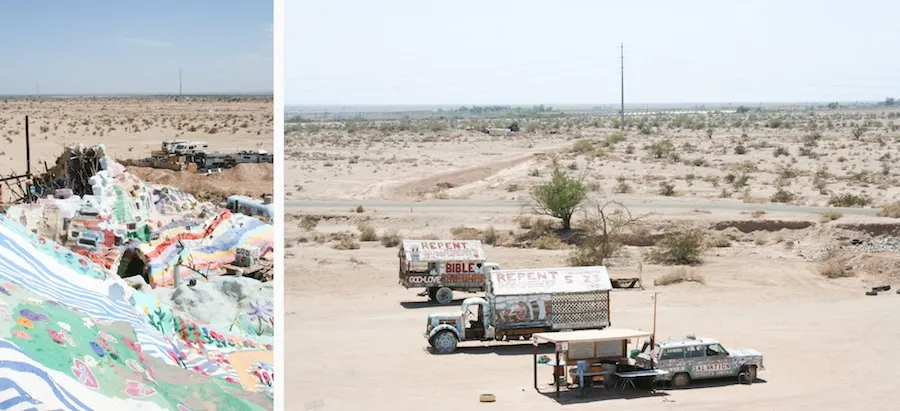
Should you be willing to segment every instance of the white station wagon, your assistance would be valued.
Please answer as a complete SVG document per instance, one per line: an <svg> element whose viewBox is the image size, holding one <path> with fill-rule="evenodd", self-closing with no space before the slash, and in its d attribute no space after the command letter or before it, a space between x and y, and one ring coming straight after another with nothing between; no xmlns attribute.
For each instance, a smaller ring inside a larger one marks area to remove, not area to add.
<svg viewBox="0 0 900 411"><path fill-rule="evenodd" d="M692 380L725 377L735 377L743 373L751 382L756 380L758 370L764 370L762 353L752 349L727 349L714 339L706 338L699 338L689 335L684 339L670 340L657 343L652 350L645 350L637 356L636 362L639 367L646 368L652 368L668 371L667 375L659 377L662 381L670 381L674 387L683 387L689 385Z"/></svg>

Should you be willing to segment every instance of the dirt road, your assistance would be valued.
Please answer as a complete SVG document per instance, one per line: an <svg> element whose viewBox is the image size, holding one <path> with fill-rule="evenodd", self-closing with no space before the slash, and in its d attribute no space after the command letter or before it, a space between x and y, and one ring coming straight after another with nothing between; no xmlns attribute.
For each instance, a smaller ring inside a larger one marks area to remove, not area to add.
<svg viewBox="0 0 900 411"><path fill-rule="evenodd" d="M814 214L829 211L839 211L849 215L875 216L877 209L871 208L816 207L778 204L748 204L736 201L708 201L701 204L688 200L684 201L634 198L621 200L624 204L634 211L654 212L670 210L682 211L695 209L729 211L735 212L760 210L770 213L780 212L796 214ZM528 201L512 201L506 200L486 201L464 200L435 200L416 202L400 202L369 200L351 201L311 201L285 200L285 208L287 212L296 212L305 209L348 209L361 205L367 208L402 208L425 209L435 213L441 209L457 209L461 208L482 209L502 209L514 213L518 210L528 206Z"/></svg>

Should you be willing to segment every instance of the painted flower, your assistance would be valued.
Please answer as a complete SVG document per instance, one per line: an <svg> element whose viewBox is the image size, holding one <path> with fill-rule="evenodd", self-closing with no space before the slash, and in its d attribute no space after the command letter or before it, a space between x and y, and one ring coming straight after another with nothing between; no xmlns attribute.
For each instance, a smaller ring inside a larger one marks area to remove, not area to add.
<svg viewBox="0 0 900 411"><path fill-rule="evenodd" d="M9 283L3 283L3 287L8 290L13 291L17 290L19 287L13 284Z"/></svg>
<svg viewBox="0 0 900 411"><path fill-rule="evenodd" d="M101 335L99 339L97 341L100 345L103 348L107 351L111 350L110 349L106 340Z"/></svg>
<svg viewBox="0 0 900 411"><path fill-rule="evenodd" d="M148 315L150 314L149 308L147 306L143 306L143 312Z"/></svg>
<svg viewBox="0 0 900 411"><path fill-rule="evenodd" d="M117 339L111 335L103 331L99 331L98 335L104 340L107 342L114 343L119 343Z"/></svg>
<svg viewBox="0 0 900 411"><path fill-rule="evenodd" d="M269 322L273 316L273 312L274 308L271 301L266 301L261 303L257 300L250 304L251 310L247 313L251 321L255 320Z"/></svg>
<svg viewBox="0 0 900 411"><path fill-rule="evenodd" d="M23 309L18 313L23 317L28 319L33 322L43 321L47 319L46 315L32 311L28 309Z"/></svg>
<svg viewBox="0 0 900 411"><path fill-rule="evenodd" d="M87 355L86 354L83 358L83 362L90 367L95 367L99 364L94 358L94 357Z"/></svg>
<svg viewBox="0 0 900 411"><path fill-rule="evenodd" d="M96 342L91 340L90 345L94 352L100 357L102 357L106 355L106 351Z"/></svg>
<svg viewBox="0 0 900 411"><path fill-rule="evenodd" d="M123 342L129 350L136 351L136 348L134 342L129 339L125 337L122 338Z"/></svg>
<svg viewBox="0 0 900 411"><path fill-rule="evenodd" d="M64 331L60 331L60 333L67 344L68 344L72 347L77 347L77 345L74 340L73 338L68 332Z"/></svg>
<svg viewBox="0 0 900 411"><path fill-rule="evenodd" d="M7 296L11 296L11 295L7 289L5 287L1 286L0 287L0 293L1 293Z"/></svg>
<svg viewBox="0 0 900 411"><path fill-rule="evenodd" d="M83 316L82 321L85 327L89 329L93 328L95 324L91 317L84 317Z"/></svg>
<svg viewBox="0 0 900 411"><path fill-rule="evenodd" d="M18 317L16 321L18 325L29 329L33 329L34 328L34 324L29 319L21 317Z"/></svg>
<svg viewBox="0 0 900 411"><path fill-rule="evenodd" d="M57 322L57 325L62 329L68 332L71 332L71 328L67 323L61 322Z"/></svg>
<svg viewBox="0 0 900 411"><path fill-rule="evenodd" d="M15 330L11 333L16 337L30 342L31 338L25 331L21 330Z"/></svg>
<svg viewBox="0 0 900 411"><path fill-rule="evenodd" d="M156 308L160 308L161 306L161 304L159 300L156 300L155 304L156 306Z"/></svg>
<svg viewBox="0 0 900 411"><path fill-rule="evenodd" d="M52 329L48 328L47 331L55 342L59 344L64 345L65 341L63 335L58 332Z"/></svg>

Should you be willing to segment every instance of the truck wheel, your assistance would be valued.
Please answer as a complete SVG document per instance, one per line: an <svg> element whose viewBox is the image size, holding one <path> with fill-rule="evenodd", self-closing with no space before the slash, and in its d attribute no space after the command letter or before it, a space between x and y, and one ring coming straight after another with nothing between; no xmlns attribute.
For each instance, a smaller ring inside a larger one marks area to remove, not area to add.
<svg viewBox="0 0 900 411"><path fill-rule="evenodd" d="M432 301L436 301L436 294L438 290L438 288L434 287L429 287L427 290L429 300Z"/></svg>
<svg viewBox="0 0 900 411"><path fill-rule="evenodd" d="M442 287L436 290L435 299L438 303L442 305L446 305L451 303L453 299L453 292L450 288Z"/></svg>
<svg viewBox="0 0 900 411"><path fill-rule="evenodd" d="M453 352L457 346L458 341L455 335L450 330L444 330L437 333L430 341L433 349L440 354L448 354Z"/></svg>
<svg viewBox="0 0 900 411"><path fill-rule="evenodd" d="M681 388L685 387L689 385L691 380L689 375L686 373L678 373L673 377L672 381L672 385L677 388Z"/></svg>
<svg viewBox="0 0 900 411"><path fill-rule="evenodd" d="M532 336L532 334L524 334L520 337L522 337L522 340L529 341L527 340L531 340Z"/></svg>
<svg viewBox="0 0 900 411"><path fill-rule="evenodd" d="M752 364L749 368L749 378L751 383L756 381L757 379L757 366L753 365Z"/></svg>

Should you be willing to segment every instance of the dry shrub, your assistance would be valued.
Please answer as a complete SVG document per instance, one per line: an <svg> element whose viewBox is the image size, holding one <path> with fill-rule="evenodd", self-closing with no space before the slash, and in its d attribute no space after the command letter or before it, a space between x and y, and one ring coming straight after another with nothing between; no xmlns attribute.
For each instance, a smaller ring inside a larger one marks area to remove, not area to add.
<svg viewBox="0 0 900 411"><path fill-rule="evenodd" d="M761 204L768 203L769 201L770 200L764 197L754 196L746 196L742 198L743 203L752 204Z"/></svg>
<svg viewBox="0 0 900 411"><path fill-rule="evenodd" d="M451 234L453 239L461 241L470 240L481 240L481 233L478 229L469 227L459 226L451 229Z"/></svg>
<svg viewBox="0 0 900 411"><path fill-rule="evenodd" d="M730 237L726 234L721 232L719 232L709 237L708 242L708 246L711 247L723 248L731 246L731 241Z"/></svg>
<svg viewBox="0 0 900 411"><path fill-rule="evenodd" d="M654 286L663 286L681 283L684 282L693 282L701 284L705 284L705 278L701 275L697 274L694 270L690 270L683 267L680 267L654 280Z"/></svg>
<svg viewBox="0 0 900 411"><path fill-rule="evenodd" d="M707 234L703 228L686 224L674 224L667 228L662 237L651 251L648 256L651 262L660 264L677 265L690 265L702 263L702 257L706 250L707 244L706 240Z"/></svg>
<svg viewBox="0 0 900 411"><path fill-rule="evenodd" d="M299 228L309 231L314 230L319 221L319 220L314 217L308 216L304 216L299 224Z"/></svg>
<svg viewBox="0 0 900 411"><path fill-rule="evenodd" d="M389 230L382 234L380 241L383 246L388 248L393 247L398 247L401 241L401 238L397 230Z"/></svg>
<svg viewBox="0 0 900 411"><path fill-rule="evenodd" d="M852 271L845 269L842 265L834 261L821 263L818 268L819 273L825 277L830 279L850 277L853 276Z"/></svg>
<svg viewBox="0 0 900 411"><path fill-rule="evenodd" d="M768 241L766 234L763 232L756 232L754 236L754 242L755 244L760 246L765 245Z"/></svg>
<svg viewBox="0 0 900 411"><path fill-rule="evenodd" d="M533 246L538 249L545 250L553 250L562 248L563 244L559 238L554 235L548 235L540 238L533 242Z"/></svg>
<svg viewBox="0 0 900 411"><path fill-rule="evenodd" d="M820 218L820 223L825 223L836 220L844 216L841 211L831 210L821 213Z"/></svg>
<svg viewBox="0 0 900 411"><path fill-rule="evenodd" d="M489 245L497 245L500 235L492 225L482 232L482 243Z"/></svg>
<svg viewBox="0 0 900 411"><path fill-rule="evenodd" d="M766 214L766 212L762 210L755 210L749 213L751 216L751 217L755 218L759 218Z"/></svg>
<svg viewBox="0 0 900 411"><path fill-rule="evenodd" d="M360 241L366 242L377 241L378 237L375 228L371 224L365 223L360 223L357 227L360 233Z"/></svg>
<svg viewBox="0 0 900 411"><path fill-rule="evenodd" d="M360 248L360 244L351 236L344 236L336 243L332 247L338 250L355 250Z"/></svg>
<svg viewBox="0 0 900 411"><path fill-rule="evenodd" d="M516 219L517 225L518 223L519 228L523 229L528 230L532 228L534 223L535 218L528 216L518 216Z"/></svg>
<svg viewBox="0 0 900 411"><path fill-rule="evenodd" d="M876 214L877 216L881 217L900 218L900 202L895 202L883 206Z"/></svg>

